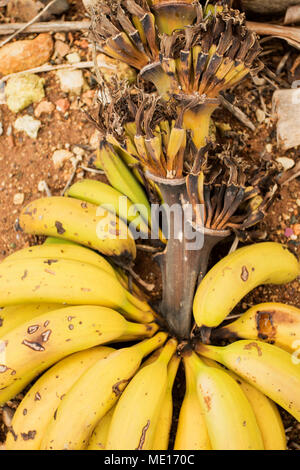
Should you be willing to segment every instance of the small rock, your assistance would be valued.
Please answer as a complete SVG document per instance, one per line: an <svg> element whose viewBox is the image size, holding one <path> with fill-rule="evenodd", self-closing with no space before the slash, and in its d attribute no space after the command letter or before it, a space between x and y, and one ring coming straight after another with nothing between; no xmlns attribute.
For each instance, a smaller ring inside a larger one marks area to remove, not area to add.
<svg viewBox="0 0 300 470"><path fill-rule="evenodd" d="M76 146L74 147L73 148L73 152L76 156L81 157L83 157L85 153L85 150L83 148Z"/></svg>
<svg viewBox="0 0 300 470"><path fill-rule="evenodd" d="M64 114L66 113L66 112L70 107L70 103L68 99L67 98L64 98L57 100L55 104L56 104L56 109Z"/></svg>
<svg viewBox="0 0 300 470"><path fill-rule="evenodd" d="M300 199L297 199L296 202L297 206L300 207Z"/></svg>
<svg viewBox="0 0 300 470"><path fill-rule="evenodd" d="M99 148L100 138L101 133L97 130L95 130L91 137L89 141L90 145L91 146L93 150L95 150Z"/></svg>
<svg viewBox="0 0 300 470"><path fill-rule="evenodd" d="M46 3L45 0L10 0L7 7L7 14L8 16L21 21L26 22L30 21L33 18L44 8ZM70 6L67 0L57 0L42 16L39 21L48 21L54 15L59 15L67 11Z"/></svg>
<svg viewBox="0 0 300 470"><path fill-rule="evenodd" d="M38 191L43 192L45 189L45 182L46 181L43 180L39 181L38 186Z"/></svg>
<svg viewBox="0 0 300 470"><path fill-rule="evenodd" d="M256 111L257 122L258 121L260 123L264 122L266 115L264 111L262 109L258 108Z"/></svg>
<svg viewBox="0 0 300 470"><path fill-rule="evenodd" d="M69 160L75 156L70 151L66 150L57 150L53 153L52 158L52 160L56 169L62 168L63 165L65 161Z"/></svg>
<svg viewBox="0 0 300 470"><path fill-rule="evenodd" d="M16 193L14 196L13 200L13 204L15 205L19 205L23 204L24 200L24 194L22 193Z"/></svg>
<svg viewBox="0 0 300 470"><path fill-rule="evenodd" d="M69 45L64 42L60 40L57 40L55 43L55 51L59 56L63 58L64 57L69 53L70 49Z"/></svg>
<svg viewBox="0 0 300 470"><path fill-rule="evenodd" d="M279 157L275 159L277 160L276 161L281 164L285 171L286 171L294 167L295 165L295 163L293 159L285 157Z"/></svg>
<svg viewBox="0 0 300 470"><path fill-rule="evenodd" d="M41 34L32 40L26 40L18 41L4 45L0 50L0 73L5 75L37 67L46 63L50 59L53 48L53 42L50 34Z"/></svg>
<svg viewBox="0 0 300 470"><path fill-rule="evenodd" d="M74 52L69 54L68 54L66 58L69 63L71 64L75 64L81 61L80 55L76 52Z"/></svg>
<svg viewBox="0 0 300 470"><path fill-rule="evenodd" d="M35 119L31 116L27 115L20 117L15 121L14 126L17 131L21 131L25 132L28 136L34 139L36 139L41 125L40 121Z"/></svg>
<svg viewBox="0 0 300 470"><path fill-rule="evenodd" d="M61 32L57 32L57 34L56 32L54 36L55 40L56 40L60 41L65 42L66 38L66 37L65 33Z"/></svg>
<svg viewBox="0 0 300 470"><path fill-rule="evenodd" d="M270 143L269 142L266 146L266 150L270 155L273 151L273 145Z"/></svg>
<svg viewBox="0 0 300 470"><path fill-rule="evenodd" d="M33 103L41 101L45 97L44 86L45 81L38 76L30 73L23 75L12 77L8 80L5 92L7 104L9 108L12 112L16 113L24 109Z"/></svg>
<svg viewBox="0 0 300 470"><path fill-rule="evenodd" d="M83 74L81 70L58 70L57 74L59 78L62 91L66 93L72 93L78 95L80 95L82 89L84 85L84 79Z"/></svg>
<svg viewBox="0 0 300 470"><path fill-rule="evenodd" d="M35 117L39 118L42 114L50 114L54 111L55 107L54 104L48 101L43 101L39 103L35 109L34 113Z"/></svg>

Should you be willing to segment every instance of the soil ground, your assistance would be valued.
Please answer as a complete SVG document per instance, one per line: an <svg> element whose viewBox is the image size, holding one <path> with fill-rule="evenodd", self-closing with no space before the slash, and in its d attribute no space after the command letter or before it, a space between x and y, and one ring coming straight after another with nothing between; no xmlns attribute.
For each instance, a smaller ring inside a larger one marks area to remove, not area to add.
<svg viewBox="0 0 300 470"><path fill-rule="evenodd" d="M0 259L4 258L12 252L36 241L33 237L29 237L16 231L14 225L20 211L25 204L44 195L38 189L39 182L45 180L53 195L59 195L68 181L73 171L72 163L67 162L62 169L55 169L51 157L55 149L72 149L76 146L81 146L85 150L83 165L88 166L94 153L89 140L96 129L81 109L87 97L81 95L81 99L72 98L71 107L66 115L56 110L51 116L41 115L42 126L37 141L11 130L16 117L4 104L0 109L0 120L3 125L3 134L0 138ZM262 61L274 74L279 63L286 52L290 52L290 56L281 74L270 79L262 72L260 85L255 84L251 78L245 81L228 97L247 114L257 128L254 132L248 129L227 111L219 109L216 113L216 121L229 124L231 128L219 137L224 144L236 144L238 151L251 161L258 163L262 158L274 162L279 157L287 157L297 161L300 153L298 148L285 152L277 148L276 135L276 124L272 118L272 97L273 91L283 85L289 87L293 80L300 78L289 72L297 56L296 51L277 39L263 42L264 51ZM264 233L266 240L278 241L287 244L296 254L300 255L300 232L292 235L286 230L300 223L300 179L296 178L290 183L280 187L275 200L266 218L259 226L259 230ZM242 312L255 303L266 301L278 301L300 307L300 295L299 282L296 281L287 286L274 286L260 287L246 297L235 311ZM159 270L149 255L139 251L135 271L146 281L155 284L152 301L158 301L161 290ZM79 32L66 35L66 41L73 51L77 51L83 60L91 60L90 52L86 45L86 33ZM289 449L300 449L300 425L286 413L282 412L289 442ZM54 71L43 75L46 81L45 89L47 100L55 103L58 99L67 97L60 89ZM184 393L183 380L183 371L181 371L175 383L175 426L182 397ZM80 0L72 1L72 7L65 19L80 20L84 18L84 10ZM230 243L212 252L211 265L230 247ZM83 177L96 177L78 167L74 181ZM95 90L95 82L90 72L85 71L85 78L90 87ZM16 193L24 193L24 201L22 205L14 205L14 197ZM1 420L0 410L0 442L3 437L6 429ZM35 108L31 106L18 115L33 113ZM264 118L258 120L257 108L264 112ZM15 408L17 401L10 404Z"/></svg>

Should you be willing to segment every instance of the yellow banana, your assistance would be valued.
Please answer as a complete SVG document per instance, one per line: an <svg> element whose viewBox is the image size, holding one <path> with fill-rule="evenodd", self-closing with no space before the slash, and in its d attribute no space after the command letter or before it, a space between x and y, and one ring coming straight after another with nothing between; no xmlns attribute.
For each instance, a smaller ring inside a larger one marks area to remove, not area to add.
<svg viewBox="0 0 300 470"><path fill-rule="evenodd" d="M300 419L300 368L294 361L293 355L275 346L255 340L241 340L224 347L209 346L198 343L196 349L198 353L221 363L233 371L270 398L276 403L285 409L299 421Z"/></svg>
<svg viewBox="0 0 300 470"><path fill-rule="evenodd" d="M90 439L86 450L105 450L107 438L113 414L115 410L115 404L105 415L99 422L93 432Z"/></svg>
<svg viewBox="0 0 300 470"><path fill-rule="evenodd" d="M227 369L226 371L237 383L241 388L246 396L252 407L262 436L265 450L286 450L287 446L287 442L284 428L280 414L277 407L274 402L267 397L253 386L248 383L232 371ZM223 366L210 359L202 358L203 361L208 365L224 370Z"/></svg>
<svg viewBox="0 0 300 470"><path fill-rule="evenodd" d="M262 303L252 307L238 319L222 328L218 329L215 333L218 338L234 338L257 339L262 340L282 348L288 352L292 352L300 346L300 309L280 303Z"/></svg>
<svg viewBox="0 0 300 470"><path fill-rule="evenodd" d="M99 269L93 265L71 260L57 259L52 261L47 258L40 258L36 259L8 261L0 264L0 296L2 306L24 303L63 303L73 305L101 305L121 310L128 319L144 322L150 322L154 320L153 311L147 303L135 298L121 286L117 279L103 270Z"/></svg>
<svg viewBox="0 0 300 470"><path fill-rule="evenodd" d="M196 371L190 365L185 356L184 360L186 383L186 392L181 406L175 440L174 450L211 450L211 446L205 419L198 396L197 388Z"/></svg>
<svg viewBox="0 0 300 470"><path fill-rule="evenodd" d="M212 268L206 275L198 288L194 301L193 310L195 319L198 326L216 327L221 323L241 299L254 288L261 284L280 284L287 283L296 279L300 272L299 264L295 256L288 250L286 246L271 242L265 242L244 247L225 257Z"/></svg>
<svg viewBox="0 0 300 470"><path fill-rule="evenodd" d="M169 440L172 422L173 414L173 401L172 392L174 383L177 373L180 362L180 358L178 356L174 355L170 361L168 367L168 377L167 390L162 404L158 422L155 432L152 447L153 450L168 450Z"/></svg>
<svg viewBox="0 0 300 470"><path fill-rule="evenodd" d="M157 425L159 421L159 416L166 392L168 383L167 366L177 347L177 340L171 339L164 348L159 358L151 364L143 368L136 374L123 393L118 402L112 420L107 439L106 450L151 450Z"/></svg>
<svg viewBox="0 0 300 470"><path fill-rule="evenodd" d="M285 431L280 414L276 405L267 397L253 386L246 382L231 371L227 372L232 376L241 387L252 407L259 427L262 435L265 450L287 450L287 445Z"/></svg>
<svg viewBox="0 0 300 470"><path fill-rule="evenodd" d="M56 310L60 308L64 308L65 306L61 304L46 304L25 304L13 305L5 307L0 311L0 339L10 331L22 324L29 321L35 317L52 310Z"/></svg>
<svg viewBox="0 0 300 470"><path fill-rule="evenodd" d="M110 409L114 405L132 377L138 369L143 357L161 345L166 340L167 334L159 333L152 338L136 345L116 351L103 360L98 362L83 374L66 395L57 409L48 427L40 448L49 450L60 449L76 450L86 448L93 430L99 421Z"/></svg>
<svg viewBox="0 0 300 470"><path fill-rule="evenodd" d="M47 312L19 326L2 337L0 344L1 357L0 374L0 404L4 403L22 390L30 381L47 368L64 357L75 352L95 346L110 342L129 335L151 336L156 330L156 326L131 323L125 320L123 316L111 309L105 307L91 306L76 306Z"/></svg>
<svg viewBox="0 0 300 470"><path fill-rule="evenodd" d="M48 425L56 410L64 396L82 374L100 360L108 356L114 349L102 346L85 350L71 355L56 364L52 367L39 378L27 393L18 407L14 415L11 426L10 431L7 436L6 443L7 450L38 450Z"/></svg>
<svg viewBox="0 0 300 470"><path fill-rule="evenodd" d="M129 226L135 228L140 232L148 236L149 229L147 225L140 215L138 211L128 197L111 186L105 183L95 180L85 179L77 182L68 189L65 195L106 208L110 211L112 210L126 223L131 225Z"/></svg>
<svg viewBox="0 0 300 470"><path fill-rule="evenodd" d="M65 259L77 261L93 265L105 271L110 275L115 276L115 271L109 262L102 256L92 250L79 245L71 244L54 244L50 245L45 244L27 247L15 252L4 259L3 262L10 262L16 260L42 258L49 258L49 265L54 264L56 259Z"/></svg>
<svg viewBox="0 0 300 470"><path fill-rule="evenodd" d="M236 382L224 371L207 365L194 353L188 352L185 357L185 361L186 367L192 368L192 372L196 377L198 396L204 415L210 441L213 450L264 450L261 434L252 408L248 400L243 392Z"/></svg>
<svg viewBox="0 0 300 470"><path fill-rule="evenodd" d="M51 236L70 240L98 251L105 255L119 258L120 257L129 262L136 258L136 249L135 242L126 224L121 220L117 216L101 206L98 207L90 203L71 198L61 197L53 197L49 198L42 198L28 204L22 211L19 220L19 227L26 232L31 234Z"/></svg>

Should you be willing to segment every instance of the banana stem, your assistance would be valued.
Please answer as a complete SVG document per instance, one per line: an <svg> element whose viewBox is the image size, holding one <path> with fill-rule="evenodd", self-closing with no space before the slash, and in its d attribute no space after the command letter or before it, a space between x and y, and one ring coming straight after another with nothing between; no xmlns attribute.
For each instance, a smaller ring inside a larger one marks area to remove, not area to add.
<svg viewBox="0 0 300 470"><path fill-rule="evenodd" d="M183 119L183 124L184 128L191 131L192 139L197 149L200 149L204 147L209 139L210 129L210 125L212 113L216 110L219 104L219 100L210 100L213 102L206 102L184 112Z"/></svg>
<svg viewBox="0 0 300 470"><path fill-rule="evenodd" d="M210 253L214 245L229 235L230 231L216 231L205 229L192 232L195 239L191 239L191 231L186 230L187 226L186 213L183 209L184 201L188 200L185 179L171 180L159 178L148 173L148 177L154 180L161 190L165 206L165 211L164 215L169 237L166 249L154 258L160 266L162 274L163 294L160 310L168 325L170 332L180 339L188 339L190 335L192 318L192 306L198 279L202 280L207 270ZM172 209L176 207L179 212ZM170 219L173 213L173 220Z"/></svg>

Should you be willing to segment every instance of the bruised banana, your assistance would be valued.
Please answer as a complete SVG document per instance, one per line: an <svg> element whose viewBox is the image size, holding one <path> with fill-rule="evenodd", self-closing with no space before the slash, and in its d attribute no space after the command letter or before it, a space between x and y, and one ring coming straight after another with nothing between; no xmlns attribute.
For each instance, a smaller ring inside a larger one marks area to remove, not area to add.
<svg viewBox="0 0 300 470"><path fill-rule="evenodd" d="M157 329L157 325L132 323L126 321L122 315L110 308L95 306L76 306L47 312L21 325L4 335L0 343L0 405L16 395L32 380L51 365L72 353L106 343L117 340L123 336L133 335L137 337L144 337L151 336Z"/></svg>
<svg viewBox="0 0 300 470"><path fill-rule="evenodd" d="M216 338L234 338L257 339L262 340L280 347L288 352L294 352L300 345L300 309L280 303L263 303L252 307L237 320L215 331Z"/></svg>
<svg viewBox="0 0 300 470"><path fill-rule="evenodd" d="M113 414L115 410L115 404L105 415L99 422L93 432L90 439L86 450L105 450L107 438Z"/></svg>
<svg viewBox="0 0 300 470"><path fill-rule="evenodd" d="M114 349L102 346L89 349L73 354L62 360L53 366L39 378L35 384L29 390L19 405L14 415L6 441L6 450L39 450L41 442L50 421L64 396L72 386L83 373L97 362L106 357L115 350Z"/></svg>
<svg viewBox="0 0 300 470"><path fill-rule="evenodd" d="M199 401L197 389L197 375L195 369L189 366L189 362L184 356L184 360L186 383L186 392L181 406L175 440L174 450L211 450L211 446L208 433L204 415Z"/></svg>
<svg viewBox="0 0 300 470"><path fill-rule="evenodd" d="M0 339L10 331L22 324L44 313L49 312L53 310L57 310L65 307L65 305L59 304L21 304L8 306L3 308L0 312Z"/></svg>
<svg viewBox="0 0 300 470"><path fill-rule="evenodd" d="M253 386L248 383L231 370L226 369L226 371L237 383L239 385L246 396L252 407L256 418L257 423L261 432L265 450L286 450L287 446L285 431L281 417L277 407L274 402ZM218 368L224 371L224 367L213 360L201 357L202 359L207 365Z"/></svg>
<svg viewBox="0 0 300 470"><path fill-rule="evenodd" d="M153 445L154 438L158 423L162 405L166 394L168 383L168 374L167 370L168 364L171 358L176 351L177 343L176 339L170 339L163 349L161 354L157 360L147 366L142 368L134 377L129 384L118 401L112 420L107 439L106 450L151 450Z"/></svg>
<svg viewBox="0 0 300 470"><path fill-rule="evenodd" d="M198 396L205 419L210 442L213 450L264 450L262 437L252 408L247 398L237 383L224 371L207 365L194 353L188 352L185 357L185 361L186 367L191 368L191 371L196 378Z"/></svg>
<svg viewBox="0 0 300 470"><path fill-rule="evenodd" d="M161 407L158 423L155 431L154 438L152 446L152 450L168 450L169 439L170 435L171 428L173 415L173 401L172 392L174 383L177 373L180 362L180 358L178 356L174 355L169 363L167 372L168 376L167 390Z"/></svg>
<svg viewBox="0 0 300 470"><path fill-rule="evenodd" d="M38 259L8 261L0 264L0 296L2 306L24 303L63 303L71 305L100 305L117 309L122 311L127 319L143 322L150 322L154 320L153 311L148 304L137 299L122 287L118 280L113 276L104 271L90 264L85 264L77 261L61 259L51 260L47 258L36 258Z"/></svg>
<svg viewBox="0 0 300 470"><path fill-rule="evenodd" d="M125 223L130 224L130 227L138 230L142 234L146 234L147 239L149 230L148 226L142 218L132 202L123 194L108 184L95 180L85 179L79 181L74 184L67 190L66 195L70 197L91 203L105 208L112 212L115 212Z"/></svg>
<svg viewBox="0 0 300 470"><path fill-rule="evenodd" d="M22 211L19 220L19 225L20 229L30 234L51 236L70 240L98 251L105 255L113 257L121 258L125 261L131 262L136 256L136 249L135 242L126 224L121 220L117 216L101 206L96 206L87 202L71 198L61 197L51 197L49 198L41 198L27 205Z"/></svg>
<svg viewBox="0 0 300 470"><path fill-rule="evenodd" d="M300 421L300 367L294 361L292 355L277 347L263 342L252 340L241 340L224 347L218 347L197 343L196 346L197 353L221 363L233 371L271 399Z"/></svg>
<svg viewBox="0 0 300 470"><path fill-rule="evenodd" d="M128 348L121 349L110 354L106 359L99 361L82 375L62 400L50 422L41 445L41 449L48 450L63 449L74 450L85 449L88 444L92 432L101 418L112 408L126 386L138 369L144 356L150 353L157 348L166 340L167 334L159 333L150 339ZM132 421L134 415L129 417Z"/></svg>
<svg viewBox="0 0 300 470"><path fill-rule="evenodd" d="M297 278L300 273L299 263L296 257L283 245L271 242L266 242L252 245L241 248L224 258L213 267L207 274L199 286L194 300L193 309L194 317L198 326L215 327L221 324L226 317L243 297L256 287L262 284L282 284L290 282Z"/></svg>

